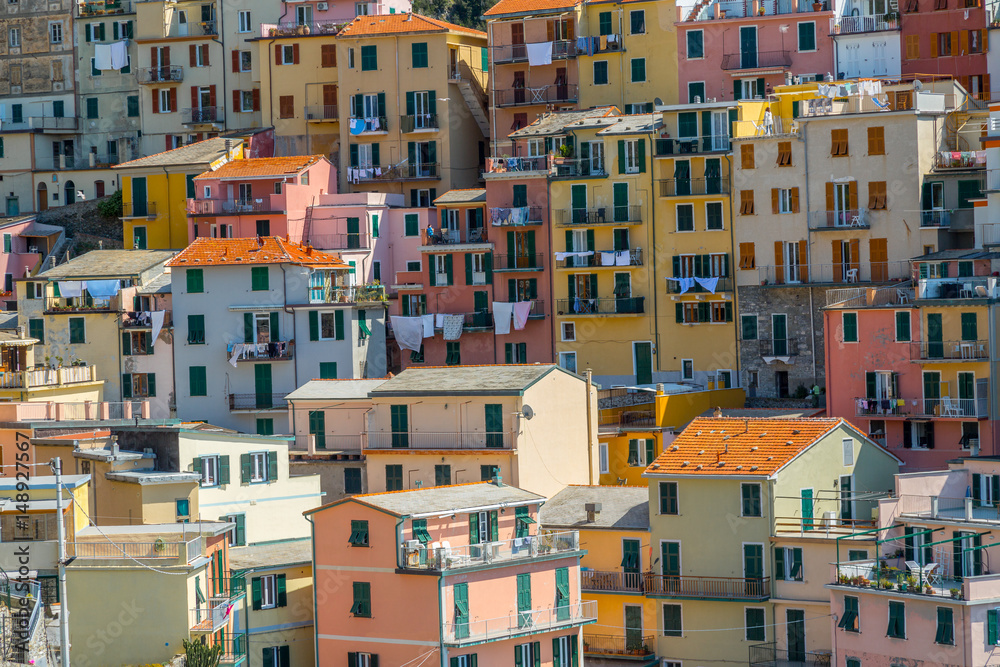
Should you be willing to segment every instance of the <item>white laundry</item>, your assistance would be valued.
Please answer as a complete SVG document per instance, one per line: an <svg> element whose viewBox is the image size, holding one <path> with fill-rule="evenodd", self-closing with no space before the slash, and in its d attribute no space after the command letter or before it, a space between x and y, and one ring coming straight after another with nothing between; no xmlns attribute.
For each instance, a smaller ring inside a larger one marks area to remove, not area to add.
<svg viewBox="0 0 1000 667"><path fill-rule="evenodd" d="M523 330L528 320L532 305L532 301L520 301L513 304L513 322L515 330Z"/></svg>
<svg viewBox="0 0 1000 667"><path fill-rule="evenodd" d="M423 338L432 338L434 335L434 323L435 316L432 314L426 314L421 317Z"/></svg>
<svg viewBox="0 0 1000 667"><path fill-rule="evenodd" d="M541 42L539 43L530 43L525 45L527 53L529 65L533 66L548 65L552 63L552 56L553 42Z"/></svg>
<svg viewBox="0 0 1000 667"><path fill-rule="evenodd" d="M693 279L703 288L713 294L714 294L719 278L717 277L703 278L697 277Z"/></svg>
<svg viewBox="0 0 1000 667"><path fill-rule="evenodd" d="M612 251L601 251L601 266L611 266L615 265L616 254Z"/></svg>
<svg viewBox="0 0 1000 667"><path fill-rule="evenodd" d="M128 65L127 41L118 41L109 45L111 50L111 69L120 70Z"/></svg>
<svg viewBox="0 0 1000 667"><path fill-rule="evenodd" d="M234 368L238 366L237 361L242 353L244 348L244 344L240 343L241 344L234 344L231 350L231 354L229 362Z"/></svg>
<svg viewBox="0 0 1000 667"><path fill-rule="evenodd" d="M555 257L559 262L569 257L580 257L591 256L595 254L594 251L577 251L573 252L556 252Z"/></svg>
<svg viewBox="0 0 1000 667"><path fill-rule="evenodd" d="M114 69L112 65L112 52L110 44L96 44L95 47L94 68L97 70L105 71Z"/></svg>
<svg viewBox="0 0 1000 667"><path fill-rule="evenodd" d="M616 252L616 257L615 266L630 266L630 252L626 250Z"/></svg>
<svg viewBox="0 0 1000 667"><path fill-rule="evenodd" d="M163 326L165 318L165 311L153 311L151 314L151 325L152 329L151 336L152 343L155 347L155 343Z"/></svg>
<svg viewBox="0 0 1000 667"><path fill-rule="evenodd" d="M444 321L445 315L443 314L435 314L435 328L439 328L443 329L444 325Z"/></svg>
<svg viewBox="0 0 1000 667"><path fill-rule="evenodd" d="M83 282L79 281L61 281L58 283L60 294L63 298L81 297L83 289Z"/></svg>
<svg viewBox="0 0 1000 667"><path fill-rule="evenodd" d="M514 304L506 302L493 302L493 306L495 326L495 334L500 335L510 334L510 331Z"/></svg>
<svg viewBox="0 0 1000 667"><path fill-rule="evenodd" d="M395 316L391 318L393 330L397 343L401 349L407 349L418 352L421 347L423 336L423 323L421 317L407 317Z"/></svg>
<svg viewBox="0 0 1000 667"><path fill-rule="evenodd" d="M443 336L445 341L451 341L459 339L463 330L464 320L464 315L447 314L444 317Z"/></svg>

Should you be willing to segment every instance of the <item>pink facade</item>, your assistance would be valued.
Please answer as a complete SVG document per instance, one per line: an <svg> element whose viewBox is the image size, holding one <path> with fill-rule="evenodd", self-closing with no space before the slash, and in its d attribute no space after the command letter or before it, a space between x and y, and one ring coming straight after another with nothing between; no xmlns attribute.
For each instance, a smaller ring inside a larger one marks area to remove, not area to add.
<svg viewBox="0 0 1000 667"><path fill-rule="evenodd" d="M30 271L40 268L42 262L64 237L62 228L35 223L35 216L26 216L1 225L0 230L2 237L2 253L0 253L0 273L3 277L3 282L0 286L0 299L16 304L16 282L26 276Z"/></svg>
<svg viewBox="0 0 1000 667"><path fill-rule="evenodd" d="M989 99L990 83L987 29L990 23L984 3L959 0L905 0L899 7L901 22L901 42L905 57L901 58L901 70L904 77L927 78L939 78L954 77L968 91L980 99ZM913 42L918 46L913 51Z"/></svg>
<svg viewBox="0 0 1000 667"><path fill-rule="evenodd" d="M709 4L700 19L678 22L679 97L682 102L692 103L695 97L717 101L765 97L777 85L784 84L786 74L809 77L834 72L834 45L829 33L832 11L813 11L810 3L800 2L797 11L791 6L776 15L777 0L753 0L735 13L730 2L726 18L716 17L720 4Z"/></svg>
<svg viewBox="0 0 1000 667"><path fill-rule="evenodd" d="M336 26L350 21L359 15L378 15L396 13L406 13L411 11L412 3L408 0L374 0L367 2L357 2L353 0L334 0L329 2L312 1L303 1L289 2L280 23L263 23L261 37L273 36L272 30L281 31L297 28L303 28L302 34L331 34L336 32Z"/></svg>

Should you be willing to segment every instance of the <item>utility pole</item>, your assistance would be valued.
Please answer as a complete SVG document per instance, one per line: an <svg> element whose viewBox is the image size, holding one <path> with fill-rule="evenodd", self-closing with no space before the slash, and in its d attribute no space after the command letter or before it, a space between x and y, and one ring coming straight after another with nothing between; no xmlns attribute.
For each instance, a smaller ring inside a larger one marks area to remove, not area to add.
<svg viewBox="0 0 1000 667"><path fill-rule="evenodd" d="M57 456L50 463L55 476L58 544L58 581L60 604L60 655L61 667L69 667L69 631L65 565L66 559L66 541L64 531L63 508L63 492L61 480L61 459Z"/></svg>

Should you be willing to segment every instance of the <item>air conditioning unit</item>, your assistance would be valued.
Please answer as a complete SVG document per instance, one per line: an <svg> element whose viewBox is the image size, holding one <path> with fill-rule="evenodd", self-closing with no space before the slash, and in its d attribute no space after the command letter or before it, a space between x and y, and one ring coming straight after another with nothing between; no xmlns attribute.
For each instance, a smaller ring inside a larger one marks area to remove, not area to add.
<svg viewBox="0 0 1000 667"><path fill-rule="evenodd" d="M320 11L327 11L328 9L328 3L326 2L318 2L316 6L317 10Z"/></svg>
<svg viewBox="0 0 1000 667"><path fill-rule="evenodd" d="M419 540L406 540L405 545L407 550L414 550L419 549L420 545Z"/></svg>

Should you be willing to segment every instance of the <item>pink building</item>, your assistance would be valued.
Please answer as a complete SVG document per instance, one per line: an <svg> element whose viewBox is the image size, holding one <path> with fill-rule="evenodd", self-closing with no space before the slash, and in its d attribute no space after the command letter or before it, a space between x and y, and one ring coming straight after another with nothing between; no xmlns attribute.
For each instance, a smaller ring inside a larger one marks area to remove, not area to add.
<svg viewBox="0 0 1000 667"><path fill-rule="evenodd" d="M325 2L318 0L308 0L303 2L298 1L288 7L282 15L283 20L279 23L262 23L262 37L285 35L291 30L303 35L320 34L335 34L339 26L352 20L358 15L377 15L411 12L412 4L410 0L378 0L358 2L354 0L336 0Z"/></svg>
<svg viewBox="0 0 1000 667"><path fill-rule="evenodd" d="M596 621L595 603L580 601L580 541L577 531L538 531L537 511L546 498L499 482L486 482L349 497L306 513L313 524L316 646L319 666L327 667L417 664L425 658L428 664L473 667L480 665L548 665L570 667L581 663L579 642L582 626Z"/></svg>
<svg viewBox="0 0 1000 667"><path fill-rule="evenodd" d="M894 497L880 501L877 551L875 559L851 560L851 539L839 539L839 557L832 568L830 590L834 655L832 664L841 667L906 665L912 667L955 665L974 667L995 664L1000 652L1000 611L996 608L1000 592L1000 575L992 573L991 561L999 557L1000 522L997 517L1000 506L1000 458L974 457L952 461L944 471L897 475Z"/></svg>
<svg viewBox="0 0 1000 667"><path fill-rule="evenodd" d="M243 238L258 236L273 236L286 237L297 243L309 238L311 231L306 211L320 196L338 191L336 169L323 155L311 155L233 160L212 171L208 171L194 178L195 197L187 202L190 237Z"/></svg>
<svg viewBox="0 0 1000 667"><path fill-rule="evenodd" d="M41 224L37 223L34 214L20 217L0 220L0 235L2 235L2 252L0 252L0 274L4 275L0 298L3 302L4 310L16 310L16 282L35 270L39 270L55 249L65 241L65 233L62 227Z"/></svg>
<svg viewBox="0 0 1000 667"><path fill-rule="evenodd" d="M735 100L765 97L777 85L786 83L786 75L802 76L808 80L815 76L821 81L826 73L835 71L833 40L828 32L832 15L827 5L814 12L813 3L800 0L768 0L745 0L741 2L703 2L696 4L687 18L677 23L679 59L679 97L682 102Z"/></svg>
<svg viewBox="0 0 1000 667"><path fill-rule="evenodd" d="M903 460L908 470L941 470L951 459L978 452L999 455L990 390L990 337L994 325L988 315L988 301L997 279L991 275L990 261L980 251L948 250L913 259L914 279L910 282L877 289L838 290L828 295L824 316L828 415L848 419Z"/></svg>

